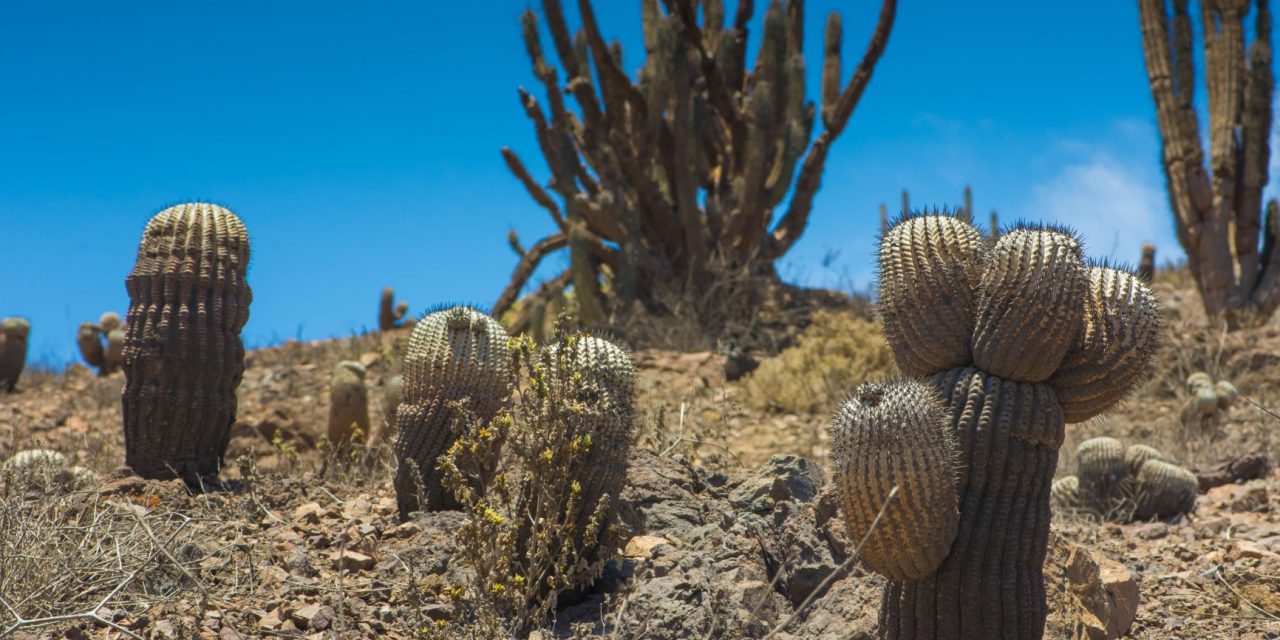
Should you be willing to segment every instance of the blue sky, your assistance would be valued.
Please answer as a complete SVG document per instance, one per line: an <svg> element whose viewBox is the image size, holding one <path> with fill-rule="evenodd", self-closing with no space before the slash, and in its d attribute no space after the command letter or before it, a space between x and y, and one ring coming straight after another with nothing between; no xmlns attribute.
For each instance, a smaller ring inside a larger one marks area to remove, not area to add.
<svg viewBox="0 0 1280 640"><path fill-rule="evenodd" d="M552 225L505 169L498 150L509 144L545 179L531 128L518 103L516 86L536 87L521 43L518 18L527 1L449 2L49 2L0 3L0 275L0 315L22 314L33 320L32 359L58 363L72 358L77 323L128 306L123 284L147 218L165 206L188 200L214 200L240 214L252 232L254 299L245 339L253 347L288 339L347 335L373 324L378 291L389 284L417 310L448 300L491 304L517 261L504 240L510 226L531 243ZM783 274L806 284L868 286L880 201L895 209L901 187L909 187L913 204L957 204L964 184L972 185L980 221L993 206L1006 221L1019 217L1067 222L1084 232L1092 254L1135 260L1141 242L1156 242L1164 258L1178 255L1160 173L1154 115L1143 64L1135 2L1104 0L1070 3L904 1L886 52L846 131L833 148L807 235L784 261ZM816 93L823 19L837 6L845 17L845 71L849 74L864 48L879 7L871 0L809 0L807 8L811 95ZM604 33L623 41L631 71L639 65L639 2L596 0Z"/></svg>

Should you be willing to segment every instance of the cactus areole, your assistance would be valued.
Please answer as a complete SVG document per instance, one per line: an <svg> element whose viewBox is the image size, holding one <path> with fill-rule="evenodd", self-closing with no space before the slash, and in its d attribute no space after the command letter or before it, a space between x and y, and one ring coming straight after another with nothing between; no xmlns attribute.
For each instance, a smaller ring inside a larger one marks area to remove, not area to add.
<svg viewBox="0 0 1280 640"><path fill-rule="evenodd" d="M837 413L832 426L834 473L852 540L868 539L861 550L869 565L890 578L881 603L880 634L882 638L1042 638L1047 611L1043 570L1050 523L1050 493L1066 423L1087 420L1114 406L1146 374L1160 326L1153 294L1131 273L1083 263L1080 241L1069 232L1049 227L1014 228L993 241L979 234L964 218L943 214L905 216L885 233L880 244L880 304L885 333L900 368L918 380L863 385ZM876 527L871 526L883 505L885 513ZM884 506L893 486L900 491ZM868 407L868 397L884 399Z"/></svg>
<svg viewBox="0 0 1280 640"><path fill-rule="evenodd" d="M213 204L191 203L164 209L148 222L140 243L135 266L125 281L130 300L123 349L123 368L127 379L122 397L127 465L147 479L181 477L191 483L219 471L237 409L236 391L244 370L244 347L239 333L247 321L252 294L246 279L250 244L244 224L232 212Z"/></svg>

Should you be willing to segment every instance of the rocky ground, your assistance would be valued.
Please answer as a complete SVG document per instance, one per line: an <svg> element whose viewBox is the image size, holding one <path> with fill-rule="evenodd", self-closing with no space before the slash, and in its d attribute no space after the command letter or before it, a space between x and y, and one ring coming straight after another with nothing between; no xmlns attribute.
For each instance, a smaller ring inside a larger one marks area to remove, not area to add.
<svg viewBox="0 0 1280 640"><path fill-rule="evenodd" d="M461 512L434 513L403 523L397 520L389 453L384 447L342 460L324 447L328 372L339 359L358 359L368 367L374 420L382 420L381 389L397 371L396 353L404 331L310 344L291 343L250 353L222 489L191 493L181 482L143 481L118 468L124 458L119 409L120 373L101 379L78 367L59 374L27 372L14 395L0 397L0 457L31 447L53 449L100 476L70 492L23 484L8 476L0 508L0 635L18 638L433 638L455 623L469 569L455 560ZM825 413L788 414L748 408L742 385L724 379L725 359L718 354L637 351L644 418L619 508L625 551L595 588L564 607L544 637L690 638L873 638L882 580L857 563L827 484ZM1210 489L1199 497L1193 514L1168 522L1113 524L1065 514L1058 518L1046 570L1052 609L1047 638L1280 638L1280 474ZM1170 302L1168 336L1153 380L1113 417L1070 427L1059 473L1072 469L1074 444L1094 434L1153 444L1193 468L1252 452L1276 461L1279 419L1267 409L1280 406L1280 329L1274 325L1229 335L1203 324L1174 282L1161 291ZM1181 381L1194 369L1232 380L1248 400L1218 415L1189 419Z"/></svg>

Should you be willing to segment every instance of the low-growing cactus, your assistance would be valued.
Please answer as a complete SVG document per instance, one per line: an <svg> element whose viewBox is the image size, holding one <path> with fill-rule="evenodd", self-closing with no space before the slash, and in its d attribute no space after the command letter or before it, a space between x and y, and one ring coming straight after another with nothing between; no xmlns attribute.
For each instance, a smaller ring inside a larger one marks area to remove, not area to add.
<svg viewBox="0 0 1280 640"><path fill-rule="evenodd" d="M1191 512L1194 508L1198 487L1197 476L1189 470L1175 464L1156 459L1145 461L1136 475L1133 488L1134 518L1141 520L1156 518L1164 518Z"/></svg>
<svg viewBox="0 0 1280 640"><path fill-rule="evenodd" d="M1079 445L1077 452L1077 475L1079 479L1080 497L1083 502L1092 506L1101 514L1107 514L1121 507L1122 497L1121 485L1129 477L1129 465L1126 459L1126 452L1122 443L1114 438L1099 437L1087 440Z"/></svg>
<svg viewBox="0 0 1280 640"><path fill-rule="evenodd" d="M67 467L67 461L64 455L56 451L45 449L29 449L17 452L4 463L2 470L6 479L24 490L34 489L40 491L71 491L98 483L98 475L92 470L78 466Z"/></svg>
<svg viewBox="0 0 1280 640"><path fill-rule="evenodd" d="M25 365L30 329L30 324L26 319L19 317L8 317L0 321L0 388L8 392L13 391Z"/></svg>
<svg viewBox="0 0 1280 640"><path fill-rule="evenodd" d="M382 291L379 304L379 329L384 332L398 327L400 322L406 316L409 305L406 301L394 302L394 289L386 286Z"/></svg>
<svg viewBox="0 0 1280 640"><path fill-rule="evenodd" d="M1074 494L1054 488L1053 505L1059 510L1089 513L1099 518L1123 523L1154 518L1167 518L1193 510L1199 482L1194 473L1172 462L1158 450L1146 445L1134 444L1126 448L1117 440L1106 436L1084 441L1077 449L1077 476L1067 476L1078 483L1079 491Z"/></svg>
<svg viewBox="0 0 1280 640"><path fill-rule="evenodd" d="M449 404L466 399L470 410L480 421L487 421L510 402L513 381L509 337L501 325L490 316L463 305L430 313L417 322L410 337L403 361L403 399L397 411L398 437L396 447L398 469L395 483L401 518L418 509L437 510L456 508L457 503L441 484L441 476L437 470L437 460L459 436L459 425L455 425L455 412Z"/></svg>
<svg viewBox="0 0 1280 640"><path fill-rule="evenodd" d="M880 316L900 369L925 382L861 386L837 415L833 431L835 474L851 539L860 540L871 528L867 516L884 506L889 486L900 488L872 536L888 547L887 556L916 555L909 573L872 557L887 553L868 539L866 559L890 578L882 601L880 633L885 638L1041 638L1047 612L1043 568L1048 539L1053 478L1066 423L1090 419L1119 402L1145 374L1158 334L1158 313L1154 297L1134 275L1106 267L1086 267L1077 237L1049 226L1007 229L993 244L959 216L918 214L905 217L884 234L880 247ZM941 401L941 416L918 427L928 402L884 404L885 416L854 405L864 396L891 398L921 395L906 388L919 383ZM956 498L946 511L924 499L923 482L911 478L943 478L956 475ZM955 535L920 536L921 523L938 523L952 508L957 512ZM942 468L906 471L916 460L944 460L947 449L957 452ZM1057 493L1085 493L1087 484L1080 480L1074 491L1064 483ZM920 539L942 546L942 553L925 553ZM874 436L884 430L898 439ZM895 508L909 516L893 518Z"/></svg>
<svg viewBox="0 0 1280 640"><path fill-rule="evenodd" d="M191 202L162 210L148 222L141 238L135 266L125 281L130 300L125 331L123 357L126 382L122 397L126 455L126 463L139 475L149 478L181 477L190 482L218 472L237 410L236 391L244 370L244 349L240 333L248 318L252 292L245 278L250 256L249 238L241 219L218 205Z"/></svg>
<svg viewBox="0 0 1280 640"><path fill-rule="evenodd" d="M1190 394L1186 411L1189 416L1195 418L1212 418L1220 412L1228 411L1232 407L1239 397L1239 391L1229 380L1221 379L1216 381L1208 374L1202 371L1193 373L1187 378L1186 385L1187 389Z"/></svg>
<svg viewBox="0 0 1280 640"><path fill-rule="evenodd" d="M368 405L368 395L365 383L366 368L360 363L352 361L341 361L332 368L330 382L330 406L327 436L330 442L341 450L357 440L362 443L371 435Z"/></svg>

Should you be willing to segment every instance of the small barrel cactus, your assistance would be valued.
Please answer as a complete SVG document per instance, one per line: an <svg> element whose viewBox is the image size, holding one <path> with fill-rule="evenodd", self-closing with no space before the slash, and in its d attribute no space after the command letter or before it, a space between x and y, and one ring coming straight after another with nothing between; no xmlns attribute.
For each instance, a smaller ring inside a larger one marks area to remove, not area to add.
<svg viewBox="0 0 1280 640"><path fill-rule="evenodd" d="M398 327L400 322L407 315L409 303L402 301L395 303L394 298L394 289L386 286L382 291L379 304L379 329L384 332Z"/></svg>
<svg viewBox="0 0 1280 640"><path fill-rule="evenodd" d="M895 384L866 383L838 409L832 425L833 457L843 462L838 478L842 508L852 533L869 534L861 552L868 565L881 574L896 580L919 580L933 572L948 553L956 533L958 521L954 441L947 432L945 412L934 391L921 382L905 381ZM887 505L880 527L871 527L895 485L900 490L896 499Z"/></svg>
<svg viewBox="0 0 1280 640"><path fill-rule="evenodd" d="M1079 445L1077 452L1077 476L1079 480L1081 498L1087 504L1091 505L1101 514L1105 515L1121 507L1121 486L1129 474L1129 467L1126 461L1126 451L1123 444L1114 438L1100 437L1087 440Z"/></svg>
<svg viewBox="0 0 1280 640"><path fill-rule="evenodd" d="M375 423L374 432L370 437L369 443L371 446L395 438L397 433L396 426L398 408L403 400L403 376L395 375L385 381L381 394L381 416L379 421Z"/></svg>
<svg viewBox="0 0 1280 640"><path fill-rule="evenodd" d="M1158 459L1151 459L1144 462L1136 474L1133 487L1134 517L1140 520L1169 517L1190 512L1194 509L1195 502L1198 491L1198 480L1195 474L1186 468Z"/></svg>
<svg viewBox="0 0 1280 640"><path fill-rule="evenodd" d="M345 448L356 440L363 442L371 436L368 403L368 395L365 383L366 368L360 363L353 361L341 361L332 368L330 382L330 407L327 434L329 441L338 448Z"/></svg>
<svg viewBox="0 0 1280 640"><path fill-rule="evenodd" d="M1153 295L1134 275L1106 267L1086 267L1077 237L1049 226L1012 228L991 243L964 219L945 214L915 215L904 218L883 235L880 246L880 315L899 368L923 382L858 388L852 398L921 396L904 385L923 385L942 406L941 429L920 422L929 400L884 405L891 415L845 405L832 426L834 473L851 539L860 540L870 527L866 513L880 509L890 485L900 489L872 537L889 544L899 540L898 555L919 539L910 571L901 571L902 559L875 560L881 549L868 540L866 559L890 578L882 601L880 633L885 638L1041 638L1047 613L1043 566L1048 540L1053 479L1067 421L1085 421L1113 407L1146 373L1159 331L1158 310ZM941 497L918 487L935 485L950 474L956 476L955 499L943 510ZM939 468L920 467L916 460L945 460L948 449L956 454ZM955 536L947 540L945 518L956 513ZM895 503L910 516L890 518ZM943 533L922 537L926 524ZM1086 493L1082 479L1072 493ZM877 436L883 430L899 437Z"/></svg>
<svg viewBox="0 0 1280 640"><path fill-rule="evenodd" d="M572 372L582 380L584 385L577 399L586 407L584 424L576 425L574 432L583 439L588 452L568 471L579 483L581 489L577 521L579 528L584 527L602 498L608 496L608 513L612 514L625 483L635 411L636 370L629 354L617 345L603 338L587 335L577 335L547 347L550 363Z"/></svg>
<svg viewBox="0 0 1280 640"><path fill-rule="evenodd" d="M0 389L9 392L13 391L25 365L30 329L30 324L26 319L19 317L8 317L0 321Z"/></svg>
<svg viewBox="0 0 1280 640"><path fill-rule="evenodd" d="M437 469L437 460L458 437L460 425L456 425L452 402L469 400L470 410L479 420L487 421L510 402L513 385L512 356L508 334L498 322L486 314L465 306L458 306L426 315L416 323L408 343L403 362L403 398L397 411L398 437L396 447L398 469L395 483L401 518L418 509L437 510L457 508L456 500L442 485L442 478Z"/></svg>
<svg viewBox="0 0 1280 640"><path fill-rule="evenodd" d="M1229 410L1239 398L1239 391L1230 381L1223 379L1215 381L1208 373L1201 371L1190 374L1186 381L1186 386L1190 396L1186 410L1187 417L1198 418L1203 420L1211 418Z"/></svg>
<svg viewBox="0 0 1280 640"><path fill-rule="evenodd" d="M250 256L249 238L241 219L218 205L191 202L162 210L148 222L141 238L135 266L125 281L130 300L123 346L123 367L126 378L122 399L127 464L139 475L149 478L181 477L190 482L218 473L237 410L236 392L244 370L244 349L240 334L247 320L253 294L245 278Z"/></svg>

